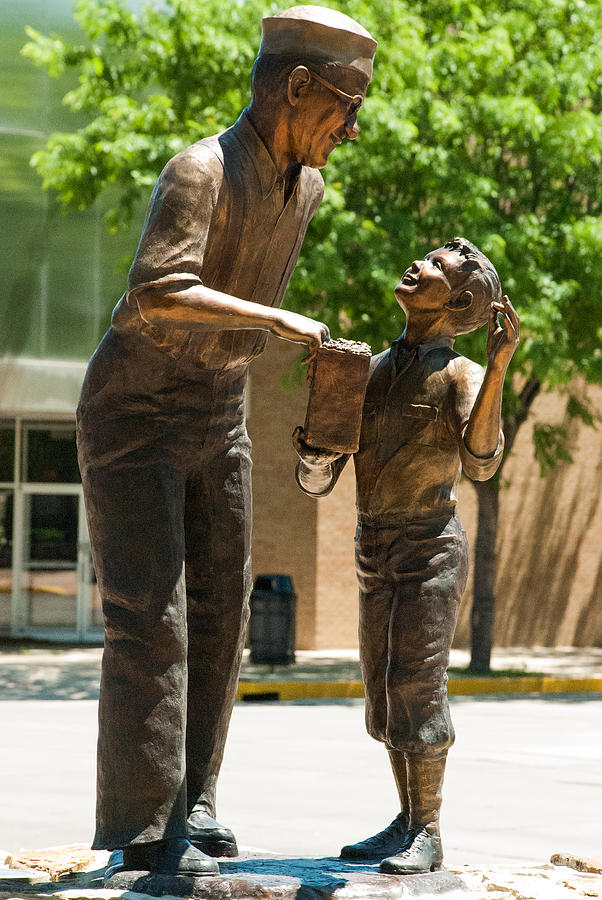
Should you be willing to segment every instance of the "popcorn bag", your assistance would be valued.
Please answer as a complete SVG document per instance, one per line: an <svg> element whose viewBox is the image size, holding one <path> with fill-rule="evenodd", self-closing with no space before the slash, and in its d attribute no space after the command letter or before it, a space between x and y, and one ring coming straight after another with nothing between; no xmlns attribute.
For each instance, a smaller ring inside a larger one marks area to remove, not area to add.
<svg viewBox="0 0 602 900"><path fill-rule="evenodd" d="M371 348L365 343L342 339L336 339L323 343L309 366L308 375L310 390L304 429L304 440L313 447L349 453L358 451L363 403L368 380L371 355Z"/></svg>

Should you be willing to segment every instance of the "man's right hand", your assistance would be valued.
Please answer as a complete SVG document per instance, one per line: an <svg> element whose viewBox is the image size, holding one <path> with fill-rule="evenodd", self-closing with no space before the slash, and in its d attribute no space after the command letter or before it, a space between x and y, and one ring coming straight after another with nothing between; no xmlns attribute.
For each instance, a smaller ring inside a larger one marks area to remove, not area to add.
<svg viewBox="0 0 602 900"><path fill-rule="evenodd" d="M310 318L287 310L276 310L271 331L279 337L289 341L306 344L309 351L308 356L303 360L304 364L309 362L322 344L330 339L329 329L326 325Z"/></svg>

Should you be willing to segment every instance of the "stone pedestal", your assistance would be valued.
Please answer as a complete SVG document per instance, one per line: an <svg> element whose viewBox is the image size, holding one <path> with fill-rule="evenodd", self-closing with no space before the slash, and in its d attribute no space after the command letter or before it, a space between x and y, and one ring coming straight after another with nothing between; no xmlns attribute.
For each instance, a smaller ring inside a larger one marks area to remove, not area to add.
<svg viewBox="0 0 602 900"><path fill-rule="evenodd" d="M394 876L379 874L378 864L354 864L335 858L303 858L277 857L261 854L245 854L234 860L219 860L221 875L211 877L165 876L139 872L116 872L106 883L107 890L128 891L154 896L188 897L197 900L298 900L399 900L406 898L465 900L469 895L463 880L445 870L423 875Z"/></svg>

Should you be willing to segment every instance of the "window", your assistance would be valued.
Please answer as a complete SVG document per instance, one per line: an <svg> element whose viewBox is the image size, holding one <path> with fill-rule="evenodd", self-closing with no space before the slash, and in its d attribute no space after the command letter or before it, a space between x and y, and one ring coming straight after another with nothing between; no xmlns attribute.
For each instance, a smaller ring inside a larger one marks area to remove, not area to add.
<svg viewBox="0 0 602 900"><path fill-rule="evenodd" d="M5 482L13 482L14 478L14 460L15 438L15 431L14 427L7 423L0 423L0 483Z"/></svg>
<svg viewBox="0 0 602 900"><path fill-rule="evenodd" d="M30 426L24 429L23 442L24 480L28 482L45 483L80 483L75 438L75 429L71 426L58 426Z"/></svg>

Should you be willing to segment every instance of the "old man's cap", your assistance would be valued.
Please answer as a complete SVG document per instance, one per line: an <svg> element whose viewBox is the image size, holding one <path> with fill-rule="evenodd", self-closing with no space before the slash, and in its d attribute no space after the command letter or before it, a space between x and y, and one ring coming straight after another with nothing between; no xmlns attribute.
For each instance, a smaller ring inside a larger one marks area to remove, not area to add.
<svg viewBox="0 0 602 900"><path fill-rule="evenodd" d="M349 16L332 9L309 5L295 6L262 20L262 38L259 55L276 54L327 62L336 62L359 71L370 79L372 74L372 62L377 44L366 29Z"/></svg>

